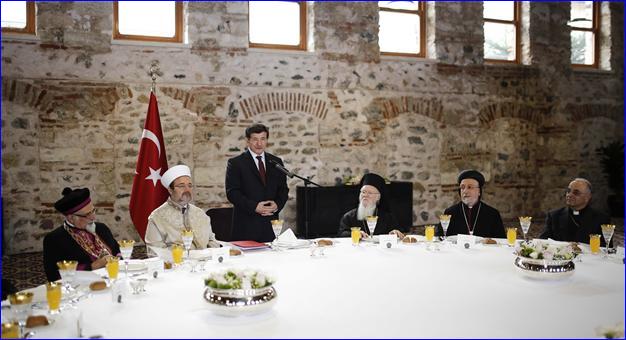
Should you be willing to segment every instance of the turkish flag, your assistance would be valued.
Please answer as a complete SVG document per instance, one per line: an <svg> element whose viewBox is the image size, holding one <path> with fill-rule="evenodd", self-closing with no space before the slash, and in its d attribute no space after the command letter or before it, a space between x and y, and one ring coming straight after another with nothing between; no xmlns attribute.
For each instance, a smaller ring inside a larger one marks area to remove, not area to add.
<svg viewBox="0 0 626 340"><path fill-rule="evenodd" d="M169 194L166 188L160 183L161 175L168 169L167 160L163 138L156 96L151 91L147 115L142 135L130 200L129 209L131 217L135 227L142 239L144 239L147 226L147 219L151 212L167 200Z"/></svg>

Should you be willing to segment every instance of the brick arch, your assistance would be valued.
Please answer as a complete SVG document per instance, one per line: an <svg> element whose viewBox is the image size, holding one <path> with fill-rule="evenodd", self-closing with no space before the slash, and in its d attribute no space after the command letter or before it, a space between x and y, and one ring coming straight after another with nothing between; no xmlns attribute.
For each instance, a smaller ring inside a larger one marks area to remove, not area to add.
<svg viewBox="0 0 626 340"><path fill-rule="evenodd" d="M252 96L247 98L241 99L238 103L246 119L248 119L259 114L269 112L284 111L301 112L309 114L322 120L326 119L330 106L326 101L303 93L289 92L270 92Z"/></svg>
<svg viewBox="0 0 626 340"><path fill-rule="evenodd" d="M572 121L577 122L587 119L601 117L605 117L614 121L620 121L623 116L623 105L601 104L567 104L565 108L565 113L571 114Z"/></svg>
<svg viewBox="0 0 626 340"><path fill-rule="evenodd" d="M480 109L479 116L480 123L482 127L486 127L493 121L500 118L515 118L527 121L539 126L543 121L543 117L547 115L551 112L552 108L551 106L538 107L514 102L501 102L499 103L492 103L485 105Z"/></svg>
<svg viewBox="0 0 626 340"><path fill-rule="evenodd" d="M417 97L401 96L402 97L388 98L375 98L365 111L368 112L377 111L382 115L384 119L391 119L397 117L403 113L416 113L430 118L439 122L442 122L443 110L443 105L441 100L436 98L421 98Z"/></svg>
<svg viewBox="0 0 626 340"><path fill-rule="evenodd" d="M45 113L51 113L55 111L64 110L70 112L76 111L78 107L82 107L93 108L93 111L80 110L81 115L88 116L95 114L96 110L105 114L113 112L116 104L121 97L132 97L132 94L127 87L111 85L102 85L90 83L47 84L41 85L24 81L3 79L3 100L19 103L33 108ZM77 101L97 103L93 105L76 105Z"/></svg>

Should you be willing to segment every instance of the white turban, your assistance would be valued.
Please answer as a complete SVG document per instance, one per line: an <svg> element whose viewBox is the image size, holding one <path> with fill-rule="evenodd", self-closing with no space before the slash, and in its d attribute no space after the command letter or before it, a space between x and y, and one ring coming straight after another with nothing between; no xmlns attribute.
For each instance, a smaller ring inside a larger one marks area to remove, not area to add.
<svg viewBox="0 0 626 340"><path fill-rule="evenodd" d="M161 180L162 185L167 189L174 180L182 176L187 176L191 177L191 172L189 167L185 165L177 165L170 168L162 175Z"/></svg>

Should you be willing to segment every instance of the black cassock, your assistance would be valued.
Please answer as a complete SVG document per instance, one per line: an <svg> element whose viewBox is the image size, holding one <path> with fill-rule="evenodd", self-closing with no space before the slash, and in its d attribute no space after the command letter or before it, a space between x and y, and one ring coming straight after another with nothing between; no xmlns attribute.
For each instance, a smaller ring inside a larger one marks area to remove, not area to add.
<svg viewBox="0 0 626 340"><path fill-rule="evenodd" d="M498 210L479 200L479 203L471 209L466 205L460 202L446 209L443 214L451 215L450 223L446 235L448 236L460 234L469 234L469 230L474 230L473 235L477 236L493 238L505 238L506 235L501 216ZM442 236L444 231L439 224L437 231L437 235Z"/></svg>
<svg viewBox="0 0 626 340"><path fill-rule="evenodd" d="M564 207L548 212L546 219L545 226L540 238L550 238L555 240L586 243L588 244L590 240L589 235L594 234L602 235L601 224L609 224L610 218L603 213L596 210L591 207L586 207L580 211L578 215L574 215L572 209L567 207ZM601 238L601 246L605 246L605 241L603 235ZM611 241L611 247L613 242Z"/></svg>

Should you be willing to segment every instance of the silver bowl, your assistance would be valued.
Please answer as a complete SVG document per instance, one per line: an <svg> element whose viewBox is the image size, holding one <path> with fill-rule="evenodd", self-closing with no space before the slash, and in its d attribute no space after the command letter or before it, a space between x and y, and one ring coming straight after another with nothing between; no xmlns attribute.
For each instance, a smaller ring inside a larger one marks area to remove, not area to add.
<svg viewBox="0 0 626 340"><path fill-rule="evenodd" d="M204 297L209 304L209 308L215 313L220 315L229 316L251 315L261 313L271 309L276 302L277 294L275 289L272 285L258 289L217 289L209 287L205 288Z"/></svg>
<svg viewBox="0 0 626 340"><path fill-rule="evenodd" d="M522 257L517 257L515 260L515 266L522 275L529 278L539 280L558 280L570 277L575 271L575 264L570 260L556 260L552 261L531 259Z"/></svg>

